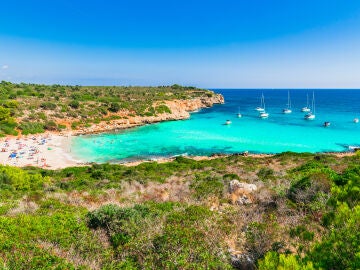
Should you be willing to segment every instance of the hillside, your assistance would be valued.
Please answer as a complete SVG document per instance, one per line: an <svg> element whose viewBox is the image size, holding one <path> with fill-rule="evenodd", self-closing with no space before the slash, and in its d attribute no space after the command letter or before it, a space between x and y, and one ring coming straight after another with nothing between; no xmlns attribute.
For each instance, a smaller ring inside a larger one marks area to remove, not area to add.
<svg viewBox="0 0 360 270"><path fill-rule="evenodd" d="M0 136L11 135L41 133L45 131L58 131L67 130L76 133L85 133L98 132L121 128L125 128L159 121L184 119L189 117L189 111L211 106L215 103L224 103L223 97L211 91L192 87L184 87L180 85L152 87L124 87L112 86L106 87L47 85L27 84L18 84L2 81L0 85Z"/></svg>
<svg viewBox="0 0 360 270"><path fill-rule="evenodd" d="M178 157L175 161L161 164L149 162L134 166L111 165L107 164L68 168L56 171L31 168L0 167L0 267L7 269L254 269L360 269L360 208L359 203L360 155L343 156L284 153L270 157L256 158L236 155L199 161Z"/></svg>

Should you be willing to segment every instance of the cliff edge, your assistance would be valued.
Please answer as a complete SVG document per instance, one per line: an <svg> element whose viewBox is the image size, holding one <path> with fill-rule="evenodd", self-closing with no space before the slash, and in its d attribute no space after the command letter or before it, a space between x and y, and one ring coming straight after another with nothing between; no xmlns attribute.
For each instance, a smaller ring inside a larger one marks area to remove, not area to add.
<svg viewBox="0 0 360 270"><path fill-rule="evenodd" d="M167 112L159 114L152 116L133 116L128 112L124 113L124 112L117 114L123 118L119 119L113 120L106 122L100 122L99 124L95 124L89 127L76 130L72 132L75 135L97 133L122 129L134 127L142 125L147 124L165 121L182 120L190 118L190 112L193 112L203 108L207 108L211 107L215 104L224 104L224 97L220 94L215 94L215 93L210 96L197 98L180 100L181 99L173 100L169 100L154 104L155 106L160 105L165 105L169 108L171 112Z"/></svg>

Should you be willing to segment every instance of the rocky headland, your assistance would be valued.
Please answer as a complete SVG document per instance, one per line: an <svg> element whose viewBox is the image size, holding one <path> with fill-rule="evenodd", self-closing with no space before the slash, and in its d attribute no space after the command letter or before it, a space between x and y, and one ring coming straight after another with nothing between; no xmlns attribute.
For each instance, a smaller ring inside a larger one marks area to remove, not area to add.
<svg viewBox="0 0 360 270"><path fill-rule="evenodd" d="M101 122L98 124L94 124L89 127L83 127L79 129L71 131L72 135L89 134L113 131L120 129L124 129L143 125L165 121L183 120L190 118L190 113L199 110L203 108L207 108L211 107L215 104L224 104L224 97L220 94L213 94L212 96L202 97L195 98L182 100L178 99L174 100L168 100L157 103L153 105L165 105L169 108L171 112L166 112L152 116L142 116L134 115L129 111L119 111L116 115L122 118L116 119L105 122Z"/></svg>

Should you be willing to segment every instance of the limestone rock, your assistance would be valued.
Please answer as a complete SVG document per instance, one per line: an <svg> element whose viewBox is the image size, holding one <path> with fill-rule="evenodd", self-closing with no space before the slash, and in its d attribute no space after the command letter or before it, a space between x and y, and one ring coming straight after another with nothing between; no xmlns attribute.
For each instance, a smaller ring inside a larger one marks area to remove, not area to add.
<svg viewBox="0 0 360 270"><path fill-rule="evenodd" d="M233 204L238 204L240 205L253 203L254 202L254 198L252 194L254 192L257 190L257 186L254 184L250 184L238 181L239 180L231 180L229 184L229 190L230 196L229 196L232 203Z"/></svg>

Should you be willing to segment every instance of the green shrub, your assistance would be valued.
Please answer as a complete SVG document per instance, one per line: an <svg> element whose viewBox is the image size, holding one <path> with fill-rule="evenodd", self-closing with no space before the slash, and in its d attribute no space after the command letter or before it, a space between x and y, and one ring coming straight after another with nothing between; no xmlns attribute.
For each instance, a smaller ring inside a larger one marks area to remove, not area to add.
<svg viewBox="0 0 360 270"><path fill-rule="evenodd" d="M46 110L52 110L56 109L57 105L56 107L56 104L49 102L44 102L40 104L40 107Z"/></svg>
<svg viewBox="0 0 360 270"><path fill-rule="evenodd" d="M22 191L37 190L43 187L44 183L47 183L51 180L47 177L42 177L41 174L35 173L37 174L31 174L19 168L6 166L0 166L0 183L1 189L5 189L18 191Z"/></svg>
<svg viewBox="0 0 360 270"><path fill-rule="evenodd" d="M294 255L290 254L288 255L284 254L280 254L276 252L271 251L266 254L264 258L259 261L259 264L258 269L261 270L288 270L286 269L295 270L315 270L315 269L312 263L310 262L303 263L300 258Z"/></svg>
<svg viewBox="0 0 360 270"><path fill-rule="evenodd" d="M205 199L211 196L221 197L223 192L224 186L222 182L219 177L204 176L200 174L196 174L194 179L190 185L190 188L194 190L195 191L193 195L196 199Z"/></svg>
<svg viewBox="0 0 360 270"><path fill-rule="evenodd" d="M75 100L71 100L73 101L69 102L69 106L74 109L78 109L80 105L79 101Z"/></svg>
<svg viewBox="0 0 360 270"><path fill-rule="evenodd" d="M165 105L160 105L155 108L156 113L163 114L163 113L167 113L171 114L171 111L169 107Z"/></svg>
<svg viewBox="0 0 360 270"><path fill-rule="evenodd" d="M44 124L40 123L28 122L22 122L19 126L19 127L22 131L22 134L26 135L29 134L34 134L41 133L45 132L44 128Z"/></svg>
<svg viewBox="0 0 360 270"><path fill-rule="evenodd" d="M330 233L326 234L322 240L318 243L316 243L314 247L308 255L308 258L313 262L315 267L323 269L359 269L360 265L360 219L360 205L355 206L354 208L350 208L345 202L336 209L331 226L332 228Z"/></svg>
<svg viewBox="0 0 360 270"><path fill-rule="evenodd" d="M45 129L50 131L54 131L58 129L57 124L53 121L47 121L44 125L44 127Z"/></svg>
<svg viewBox="0 0 360 270"><path fill-rule="evenodd" d="M10 118L10 110L11 109L5 108L2 106L0 106L0 121L2 121L6 120Z"/></svg>
<svg viewBox="0 0 360 270"><path fill-rule="evenodd" d="M119 111L121 107L120 107L119 103L114 102L112 103L111 103L109 108L107 109L112 112L117 112Z"/></svg>
<svg viewBox="0 0 360 270"><path fill-rule="evenodd" d="M261 180L266 182L266 181L274 179L274 170L270 168L262 167L264 168L262 168L258 171L257 175Z"/></svg>

